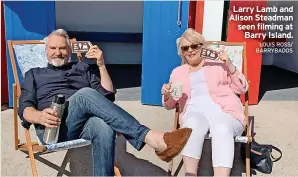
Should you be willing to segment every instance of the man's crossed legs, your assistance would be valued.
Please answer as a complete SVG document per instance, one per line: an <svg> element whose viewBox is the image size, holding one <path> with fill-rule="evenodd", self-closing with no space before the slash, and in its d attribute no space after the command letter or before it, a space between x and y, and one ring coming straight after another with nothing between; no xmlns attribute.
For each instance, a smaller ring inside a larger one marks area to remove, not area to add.
<svg viewBox="0 0 298 177"><path fill-rule="evenodd" d="M83 88L77 92L68 99L69 104L66 113L67 116L64 123L62 120L59 141L67 141L81 138L90 140L92 145L93 165L93 172L94 176L114 176L113 166L114 164L115 140L115 132L121 133L135 149L140 150L147 144L153 148L161 159L168 162L182 150L188 139L191 133L191 129L187 128L178 130L170 133L165 133L152 130L145 126L140 124L135 118L118 106L107 99L95 90L90 88ZM42 139L42 133L38 136Z"/></svg>

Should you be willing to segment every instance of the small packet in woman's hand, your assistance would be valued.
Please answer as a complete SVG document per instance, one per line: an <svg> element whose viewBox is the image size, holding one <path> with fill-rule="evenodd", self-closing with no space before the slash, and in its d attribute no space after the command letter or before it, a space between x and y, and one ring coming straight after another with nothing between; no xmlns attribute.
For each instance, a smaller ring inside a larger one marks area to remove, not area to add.
<svg viewBox="0 0 298 177"><path fill-rule="evenodd" d="M217 60L218 58L218 53L217 51L206 48L202 48L201 51L200 56L208 59Z"/></svg>

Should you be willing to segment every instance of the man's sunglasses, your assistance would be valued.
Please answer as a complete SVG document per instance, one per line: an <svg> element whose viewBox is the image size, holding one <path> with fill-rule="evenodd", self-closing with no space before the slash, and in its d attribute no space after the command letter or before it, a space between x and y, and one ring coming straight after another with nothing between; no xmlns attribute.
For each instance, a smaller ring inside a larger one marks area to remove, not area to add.
<svg viewBox="0 0 298 177"><path fill-rule="evenodd" d="M185 52L189 50L189 47L193 50L195 50L202 47L204 45L201 43L199 44L193 44L189 46L183 46L181 48L182 51Z"/></svg>

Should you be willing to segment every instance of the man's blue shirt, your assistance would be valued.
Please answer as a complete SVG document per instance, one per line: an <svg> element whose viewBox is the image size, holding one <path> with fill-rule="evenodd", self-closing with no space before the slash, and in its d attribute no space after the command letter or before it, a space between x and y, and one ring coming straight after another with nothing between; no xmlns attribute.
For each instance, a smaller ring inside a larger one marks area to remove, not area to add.
<svg viewBox="0 0 298 177"><path fill-rule="evenodd" d="M61 67L56 67L50 64L45 68L33 68L26 72L24 80L21 86L21 95L19 101L19 111L18 113L21 119L24 121L23 114L25 107L33 107L40 111L51 106L51 102L55 95L59 94L63 94L65 97L67 99L80 89L86 87L90 87L96 90L103 95L108 99L113 102L115 99L115 93L106 90L102 87L100 83L100 79L92 69L90 69L89 65L81 62L76 63L69 63Z"/></svg>

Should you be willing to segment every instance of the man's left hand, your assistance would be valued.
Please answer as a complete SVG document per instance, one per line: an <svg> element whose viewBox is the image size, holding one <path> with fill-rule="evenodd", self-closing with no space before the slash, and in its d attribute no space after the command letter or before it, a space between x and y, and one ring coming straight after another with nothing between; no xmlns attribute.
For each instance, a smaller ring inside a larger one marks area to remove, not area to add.
<svg viewBox="0 0 298 177"><path fill-rule="evenodd" d="M87 52L85 56L87 57L85 58L94 58L98 61L96 61L98 66L104 66L105 64L103 56L103 52L101 51L97 45L92 45L94 46L91 46L88 52Z"/></svg>

